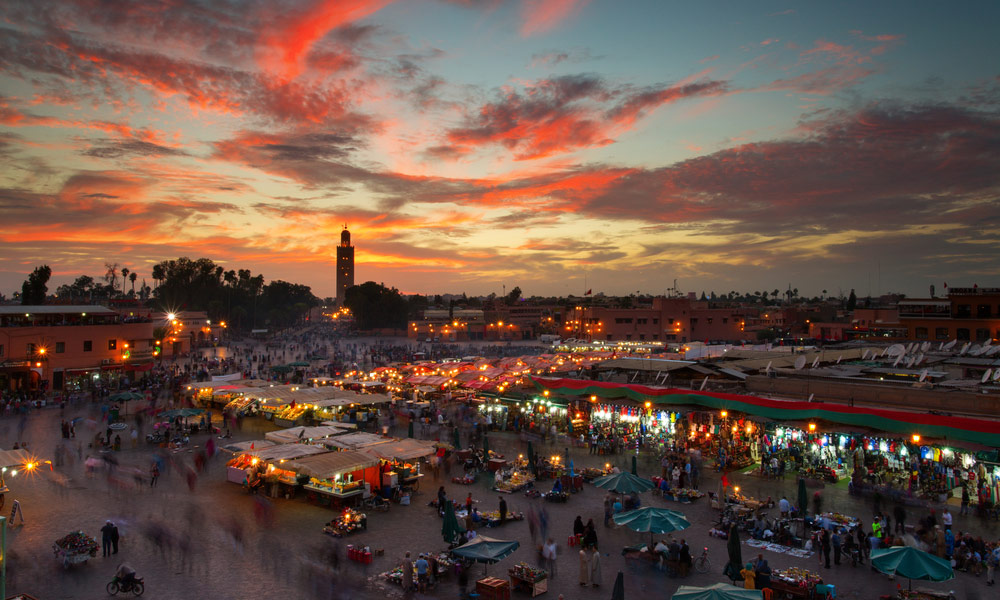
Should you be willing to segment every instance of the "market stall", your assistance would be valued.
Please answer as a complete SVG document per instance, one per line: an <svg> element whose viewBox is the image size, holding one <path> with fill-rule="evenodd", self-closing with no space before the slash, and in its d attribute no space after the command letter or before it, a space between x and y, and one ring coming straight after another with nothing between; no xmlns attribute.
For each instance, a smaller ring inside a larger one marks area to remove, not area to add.
<svg viewBox="0 0 1000 600"><path fill-rule="evenodd" d="M228 462L227 481L259 487L266 483L271 484L281 483L293 486L297 484L295 474L284 467L288 461L311 455L329 453L324 447L304 444L285 444L244 450ZM273 485L270 490L271 495L277 495L277 486Z"/></svg>
<svg viewBox="0 0 1000 600"><path fill-rule="evenodd" d="M418 556L424 556L429 563L434 565L435 582L447 576L455 569L459 562L446 552L438 553L426 553ZM380 574L384 579L396 585L402 585L402 570L399 565L391 570ZM413 568L412 581L416 582L418 579L415 565Z"/></svg>
<svg viewBox="0 0 1000 600"><path fill-rule="evenodd" d="M344 434L350 430L338 426L324 425L311 427L301 426L293 427L286 429L269 432L265 434L266 440L279 444L283 444L301 442L309 443L333 436Z"/></svg>
<svg viewBox="0 0 1000 600"><path fill-rule="evenodd" d="M337 517L333 519L324 526L323 532L337 538L367 529L367 515L350 508L345 508Z"/></svg>
<svg viewBox="0 0 1000 600"><path fill-rule="evenodd" d="M817 584L822 584L823 580L819 575L806 569L795 567L790 567L786 569L776 569L772 571L770 586L779 596L783 595L790 598L812 599Z"/></svg>
<svg viewBox="0 0 1000 600"><path fill-rule="evenodd" d="M53 551L57 560L66 568L74 564L86 563L91 558L95 558L100 548L96 539L92 538L81 531L70 533L54 542Z"/></svg>
<svg viewBox="0 0 1000 600"><path fill-rule="evenodd" d="M522 562L512 567L508 571L508 576L510 580L510 585L513 590L520 590L526 592L532 597L539 595L547 591L548 574L545 570L532 567L526 563Z"/></svg>
<svg viewBox="0 0 1000 600"><path fill-rule="evenodd" d="M420 464L419 459L434 455L437 450L433 442L408 438L387 440L383 439L382 443L363 446L359 451L380 460L381 481L382 487L407 487L418 490L420 481L424 474L420 472Z"/></svg>
<svg viewBox="0 0 1000 600"><path fill-rule="evenodd" d="M220 447L220 449L231 454L241 454L255 450L262 450L277 445L275 442L264 440L253 440L249 441L239 442L224 445Z"/></svg>
<svg viewBox="0 0 1000 600"><path fill-rule="evenodd" d="M380 487L378 460L359 452L343 451L313 455L287 462L285 468L310 479L302 486L309 494L309 499L325 505L335 502L352 501L361 499Z"/></svg>

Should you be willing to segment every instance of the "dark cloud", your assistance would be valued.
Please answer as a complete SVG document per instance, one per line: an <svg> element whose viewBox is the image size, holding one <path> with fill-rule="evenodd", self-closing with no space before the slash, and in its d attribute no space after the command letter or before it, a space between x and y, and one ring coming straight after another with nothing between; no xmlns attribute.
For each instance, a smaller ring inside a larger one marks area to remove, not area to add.
<svg viewBox="0 0 1000 600"><path fill-rule="evenodd" d="M115 159L130 156L184 156L188 153L180 149L140 140L117 140L104 139L93 141L94 145L81 153L85 155L98 158Z"/></svg>

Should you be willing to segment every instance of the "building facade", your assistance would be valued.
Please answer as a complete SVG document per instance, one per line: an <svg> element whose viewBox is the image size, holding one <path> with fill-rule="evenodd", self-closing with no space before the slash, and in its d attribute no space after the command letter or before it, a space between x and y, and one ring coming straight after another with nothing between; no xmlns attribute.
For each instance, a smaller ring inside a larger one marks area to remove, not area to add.
<svg viewBox="0 0 1000 600"><path fill-rule="evenodd" d="M953 340L979 343L1000 341L1000 288L949 288L947 299L936 298L904 300L898 303L899 326L905 333L907 339L916 341L947 342Z"/></svg>
<svg viewBox="0 0 1000 600"><path fill-rule="evenodd" d="M148 317L136 316L128 317L102 306L59 305L38 306L0 306L0 389L15 391L73 391L87 389L97 381L110 382L125 377L135 380L152 367L155 349L153 335L154 324Z"/></svg>
<svg viewBox="0 0 1000 600"><path fill-rule="evenodd" d="M575 338L590 341L647 341L684 343L694 341L739 341L745 339L746 310L738 307L711 307L709 302L680 298L654 297L650 306L635 308L619 308L596 306L577 306L570 310L564 320L561 333L564 338Z"/></svg>
<svg viewBox="0 0 1000 600"><path fill-rule="evenodd" d="M345 227L341 234L341 240L340 244L337 248L337 270L336 279L337 301L339 305L343 306L346 295L346 290L354 285L354 254L355 250L351 243L351 236L345 224Z"/></svg>

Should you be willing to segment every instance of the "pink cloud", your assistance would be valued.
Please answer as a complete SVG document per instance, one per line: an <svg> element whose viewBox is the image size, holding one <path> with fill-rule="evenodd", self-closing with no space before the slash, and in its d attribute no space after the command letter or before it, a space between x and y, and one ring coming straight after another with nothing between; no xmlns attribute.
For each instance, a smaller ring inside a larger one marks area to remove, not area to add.
<svg viewBox="0 0 1000 600"><path fill-rule="evenodd" d="M526 37L547 32L556 27L579 11L589 0L522 0L521 14L522 20L521 35Z"/></svg>

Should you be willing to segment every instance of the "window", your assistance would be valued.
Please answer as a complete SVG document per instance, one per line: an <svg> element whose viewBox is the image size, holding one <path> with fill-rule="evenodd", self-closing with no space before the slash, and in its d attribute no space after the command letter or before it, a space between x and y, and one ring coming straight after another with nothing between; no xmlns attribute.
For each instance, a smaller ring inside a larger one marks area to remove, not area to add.
<svg viewBox="0 0 1000 600"><path fill-rule="evenodd" d="M956 310L955 315L956 318L967 318L971 317L972 313L971 309L971 305L967 304L960 304L955 307Z"/></svg>
<svg viewBox="0 0 1000 600"><path fill-rule="evenodd" d="M65 351L65 342L56 342L55 347L55 352L58 353L64 353Z"/></svg>
<svg viewBox="0 0 1000 600"><path fill-rule="evenodd" d="M967 328L958 328L956 331L956 338L960 341L970 341L970 330Z"/></svg>
<svg viewBox="0 0 1000 600"><path fill-rule="evenodd" d="M4 345L2 344L0 344L0 357L3 357L4 355Z"/></svg>
<svg viewBox="0 0 1000 600"><path fill-rule="evenodd" d="M658 334L653 334L653 340L658 340L659 338ZM0 346L0 355L2 355L2 346Z"/></svg>
<svg viewBox="0 0 1000 600"><path fill-rule="evenodd" d="M991 318L991 305L978 305L976 313L978 318Z"/></svg>
<svg viewBox="0 0 1000 600"><path fill-rule="evenodd" d="M711 325L713 322L713 318L711 317L706 318L707 324Z"/></svg>
<svg viewBox="0 0 1000 600"><path fill-rule="evenodd" d="M935 330L935 339L940 340L946 340L950 338L949 331L947 327L937 327Z"/></svg>
<svg viewBox="0 0 1000 600"><path fill-rule="evenodd" d="M108 341L108 350L116 350L117 348L117 340L115 339L111 339L109 340Z"/></svg>
<svg viewBox="0 0 1000 600"><path fill-rule="evenodd" d="M639 334L639 339L641 340L645 340L646 337L645 334Z"/></svg>
<svg viewBox="0 0 1000 600"><path fill-rule="evenodd" d="M626 340L630 340L632 339L632 335L630 334L626 334Z"/></svg>
<svg viewBox="0 0 1000 600"><path fill-rule="evenodd" d="M927 327L916 327L915 330L915 338L918 339L924 340L928 339L929 332Z"/></svg>
<svg viewBox="0 0 1000 600"><path fill-rule="evenodd" d="M26 346L26 353L30 356L35 354L36 350L36 344L32 343L27 343Z"/></svg>
<svg viewBox="0 0 1000 600"><path fill-rule="evenodd" d="M696 326L698 323L698 318L691 318L690 321L692 327Z"/></svg>
<svg viewBox="0 0 1000 600"><path fill-rule="evenodd" d="M83 351L86 352L91 352L93 348L93 344L92 340L85 340L83 343Z"/></svg>
<svg viewBox="0 0 1000 600"><path fill-rule="evenodd" d="M674 318L669 318L668 320L668 324L673 325L674 323Z"/></svg>
<svg viewBox="0 0 1000 600"><path fill-rule="evenodd" d="M658 318L654 318L653 321L653 325L657 325L659 324L659 320Z"/></svg>
<svg viewBox="0 0 1000 600"><path fill-rule="evenodd" d="M636 320L638 325L644 325L648 323L648 319L646 318L639 318Z"/></svg>
<svg viewBox="0 0 1000 600"><path fill-rule="evenodd" d="M990 337L989 329L985 328L976 328L976 342L982 342L988 340Z"/></svg>
<svg viewBox="0 0 1000 600"><path fill-rule="evenodd" d="M728 324L728 318L723 317L722 319L722 323L724 324Z"/></svg>

